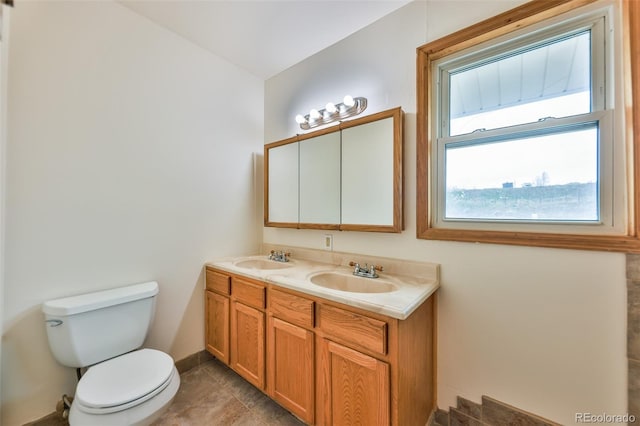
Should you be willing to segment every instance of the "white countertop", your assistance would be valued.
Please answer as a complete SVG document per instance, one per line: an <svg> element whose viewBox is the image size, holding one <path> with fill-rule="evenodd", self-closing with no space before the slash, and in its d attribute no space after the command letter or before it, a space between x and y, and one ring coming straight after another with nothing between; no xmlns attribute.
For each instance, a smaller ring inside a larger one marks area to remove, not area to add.
<svg viewBox="0 0 640 426"><path fill-rule="evenodd" d="M383 272L379 273L379 282L390 282L396 287L395 291L380 293L365 293L337 290L313 284L310 280L311 276L323 272L330 272L351 275L353 271L351 267L309 260L292 258L284 269L253 269L237 266L240 262L257 259L268 260L266 255L221 258L207 263L207 265L232 273L263 281L275 285L373 312L382 314L402 320L406 318L439 288L438 268L429 263L427 270L432 272L418 276L402 275L398 273L391 274ZM360 278L375 284L377 279L369 278ZM399 265L392 269L398 270L404 261L398 261ZM392 260L384 259L387 263Z"/></svg>

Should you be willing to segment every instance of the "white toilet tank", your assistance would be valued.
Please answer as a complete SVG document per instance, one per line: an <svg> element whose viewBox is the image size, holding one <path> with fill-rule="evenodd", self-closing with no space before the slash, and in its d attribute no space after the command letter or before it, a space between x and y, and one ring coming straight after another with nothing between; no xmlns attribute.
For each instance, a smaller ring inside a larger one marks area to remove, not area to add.
<svg viewBox="0 0 640 426"><path fill-rule="evenodd" d="M57 361L63 365L71 367L86 367L136 349L142 346L153 319L155 308L155 298L158 292L158 283L154 281L48 301L43 304L42 309L45 315L46 327L50 348Z"/></svg>

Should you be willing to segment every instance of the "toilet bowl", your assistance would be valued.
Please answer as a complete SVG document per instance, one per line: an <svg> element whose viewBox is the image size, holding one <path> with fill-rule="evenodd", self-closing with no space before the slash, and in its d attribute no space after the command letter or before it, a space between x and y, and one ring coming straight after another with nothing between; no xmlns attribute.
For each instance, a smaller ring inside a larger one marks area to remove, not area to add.
<svg viewBox="0 0 640 426"><path fill-rule="evenodd" d="M141 349L106 361L89 368L78 383L74 400L70 410L69 421L71 425L148 425L158 418L171 403L180 385L180 377L171 357L162 352L150 349Z"/></svg>
<svg viewBox="0 0 640 426"><path fill-rule="evenodd" d="M60 364L77 368L88 367L78 382L74 399L70 409L69 422L71 426L117 426L148 425L158 418L172 402L180 386L180 377L172 359L168 354L152 349L140 349L145 339L155 311L155 299L158 293L158 283L149 282L44 302L43 307L49 343L53 355Z"/></svg>

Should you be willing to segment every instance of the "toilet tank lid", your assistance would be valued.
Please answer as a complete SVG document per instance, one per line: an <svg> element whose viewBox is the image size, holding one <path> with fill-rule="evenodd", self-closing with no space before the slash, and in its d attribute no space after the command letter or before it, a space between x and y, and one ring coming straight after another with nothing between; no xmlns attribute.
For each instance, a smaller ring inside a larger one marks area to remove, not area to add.
<svg viewBox="0 0 640 426"><path fill-rule="evenodd" d="M158 283L154 281L147 282L106 290L73 296L53 300L43 303L42 309L45 314L56 316L67 316L98 309L155 296L158 292Z"/></svg>

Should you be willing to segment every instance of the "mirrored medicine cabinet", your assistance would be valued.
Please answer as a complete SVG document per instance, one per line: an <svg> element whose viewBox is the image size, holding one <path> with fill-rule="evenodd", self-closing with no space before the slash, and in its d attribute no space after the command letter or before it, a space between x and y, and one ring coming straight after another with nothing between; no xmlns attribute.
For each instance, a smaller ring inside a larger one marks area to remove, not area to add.
<svg viewBox="0 0 640 426"><path fill-rule="evenodd" d="M403 112L399 107L367 116L342 122L338 125L265 145L264 218L265 226L290 228L390 232L401 232L403 228L402 199L402 178Z"/></svg>

